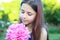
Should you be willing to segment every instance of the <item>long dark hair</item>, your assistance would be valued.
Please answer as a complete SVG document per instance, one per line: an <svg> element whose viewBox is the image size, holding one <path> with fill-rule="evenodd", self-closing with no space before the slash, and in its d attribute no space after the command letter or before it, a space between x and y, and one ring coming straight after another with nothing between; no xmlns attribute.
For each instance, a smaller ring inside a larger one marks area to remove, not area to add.
<svg viewBox="0 0 60 40"><path fill-rule="evenodd" d="M37 13L34 21L32 25L33 25L32 34L33 40L40 40L41 30L42 25L45 23L44 18L43 11L42 6L43 8L41 1L42 0L23 0L21 3L21 7L23 3L25 3L29 4L36 13ZM20 18L20 24L22 22Z"/></svg>

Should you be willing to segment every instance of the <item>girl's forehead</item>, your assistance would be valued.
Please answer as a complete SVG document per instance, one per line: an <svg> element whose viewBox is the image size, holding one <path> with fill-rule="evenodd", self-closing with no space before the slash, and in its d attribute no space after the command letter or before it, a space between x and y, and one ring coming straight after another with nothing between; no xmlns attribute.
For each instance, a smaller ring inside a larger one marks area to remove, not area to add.
<svg viewBox="0 0 60 40"><path fill-rule="evenodd" d="M21 7L21 10L32 12L34 13L35 12L29 4L25 3L23 3Z"/></svg>

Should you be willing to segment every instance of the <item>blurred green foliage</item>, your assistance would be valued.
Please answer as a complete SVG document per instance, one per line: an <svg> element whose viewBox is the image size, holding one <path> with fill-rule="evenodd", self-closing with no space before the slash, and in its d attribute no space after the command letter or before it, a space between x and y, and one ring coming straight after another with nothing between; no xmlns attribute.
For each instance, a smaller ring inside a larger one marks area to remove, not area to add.
<svg viewBox="0 0 60 40"><path fill-rule="evenodd" d="M43 0L44 8L45 18L47 22L51 24L60 25L60 4L59 0L48 0L50 1L46 0Z"/></svg>
<svg viewBox="0 0 60 40"><path fill-rule="evenodd" d="M57 27L49 25L48 27L49 33L54 34L60 34L60 29Z"/></svg>
<svg viewBox="0 0 60 40"><path fill-rule="evenodd" d="M11 2L2 2L0 5L0 20L5 21L10 21L11 22L15 20L18 20L20 11L20 6L21 0L16 1L18 0L14 0Z"/></svg>

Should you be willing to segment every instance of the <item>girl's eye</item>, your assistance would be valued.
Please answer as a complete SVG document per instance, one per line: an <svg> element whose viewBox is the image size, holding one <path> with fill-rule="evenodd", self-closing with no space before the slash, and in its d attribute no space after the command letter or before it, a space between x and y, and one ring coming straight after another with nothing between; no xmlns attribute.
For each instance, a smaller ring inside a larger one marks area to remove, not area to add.
<svg viewBox="0 0 60 40"><path fill-rule="evenodd" d="M20 12L23 14L26 12L22 11Z"/></svg>
<svg viewBox="0 0 60 40"><path fill-rule="evenodd" d="M22 9L21 8L21 13L24 14L26 12Z"/></svg>
<svg viewBox="0 0 60 40"><path fill-rule="evenodd" d="M29 13L27 14L30 16L33 14Z"/></svg>

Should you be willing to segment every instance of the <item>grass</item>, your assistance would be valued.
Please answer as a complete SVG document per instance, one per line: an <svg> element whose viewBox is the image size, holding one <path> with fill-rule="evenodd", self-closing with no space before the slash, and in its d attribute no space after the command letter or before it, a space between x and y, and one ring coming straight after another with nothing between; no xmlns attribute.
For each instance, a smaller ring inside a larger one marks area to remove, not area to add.
<svg viewBox="0 0 60 40"><path fill-rule="evenodd" d="M51 25L48 26L49 34L49 40L60 40L60 31L56 25L56 27Z"/></svg>
<svg viewBox="0 0 60 40"><path fill-rule="evenodd" d="M49 40L60 40L60 34L49 34Z"/></svg>

